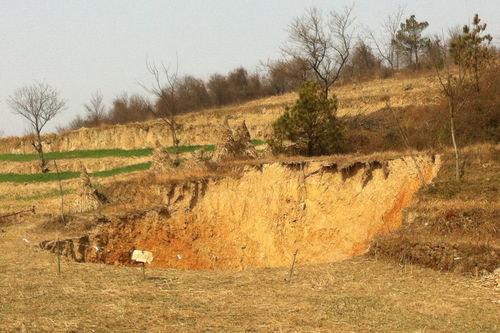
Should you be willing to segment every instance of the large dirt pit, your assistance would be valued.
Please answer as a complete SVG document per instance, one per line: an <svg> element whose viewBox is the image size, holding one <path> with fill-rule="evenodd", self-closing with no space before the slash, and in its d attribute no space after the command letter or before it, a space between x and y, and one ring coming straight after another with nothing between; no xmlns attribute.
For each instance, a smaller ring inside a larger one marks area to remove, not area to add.
<svg viewBox="0 0 500 333"><path fill-rule="evenodd" d="M218 269L242 269L258 267L290 266L296 251L299 264L332 262L356 256L366 252L373 237L377 234L389 232L400 227L404 209L421 186L432 181L440 167L440 156L419 156L399 158L385 161L369 160L346 164L331 162L275 162L244 166L239 176L215 177L198 180L172 181L161 184L136 184L134 191L127 187L115 189L115 195L144 209L122 215L101 217L89 233L84 236L60 241L63 254L76 261L126 265L132 265L131 252L135 249L151 251L155 257L150 266L195 270ZM55 240L41 243L42 248L54 251L59 246ZM154 201L156 205L147 207Z"/></svg>

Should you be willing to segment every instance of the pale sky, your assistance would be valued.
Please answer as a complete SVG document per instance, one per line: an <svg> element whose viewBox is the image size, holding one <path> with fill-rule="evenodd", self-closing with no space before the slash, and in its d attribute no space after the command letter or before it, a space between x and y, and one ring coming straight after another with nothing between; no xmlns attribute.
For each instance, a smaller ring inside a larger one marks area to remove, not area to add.
<svg viewBox="0 0 500 333"><path fill-rule="evenodd" d="M25 122L8 109L6 99L16 89L37 81L44 81L60 91L60 96L67 101L67 109L47 126L46 131L53 131L57 125L66 124L78 114L83 113L83 103L87 102L92 92L98 89L103 93L107 106L117 96L125 92L145 94L137 82L151 81L145 66L148 60L174 65L177 53L180 74L190 74L204 79L214 72L224 73L241 65L251 71L255 69L260 60L275 59L280 56L280 47L287 38L286 28L293 18L302 14L306 8L314 6L328 11L352 4L353 0L312 0L308 1L292 0L150 0L146 1L128 0L0 0L0 130L4 136L22 135L26 128ZM425 0L413 1L373 0L356 0L355 5L356 24L376 30L386 16L394 11L400 3L406 6L406 17L415 13L417 20L427 20L431 26L426 30L430 34L446 32L449 27L466 24L477 11L488 26L488 31L496 38L500 39L500 0Z"/></svg>

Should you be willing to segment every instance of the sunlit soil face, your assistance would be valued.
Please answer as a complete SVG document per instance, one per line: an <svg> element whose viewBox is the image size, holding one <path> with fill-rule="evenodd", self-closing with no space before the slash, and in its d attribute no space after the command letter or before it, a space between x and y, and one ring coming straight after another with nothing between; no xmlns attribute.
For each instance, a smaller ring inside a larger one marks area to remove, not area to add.
<svg viewBox="0 0 500 333"><path fill-rule="evenodd" d="M198 270L215 269L242 269L254 267L289 266L296 252L298 262L305 264L337 261L365 253L374 235L398 229L402 220L402 211L422 184L433 179L439 167L439 159L425 156L416 158L402 158L386 161L367 161L340 165L330 162L283 162L246 166L239 177L224 177L216 179L181 181L145 188L136 183L139 191L132 196L135 203L144 209L98 220L89 234L79 238L63 240L59 244L63 255L79 261L124 265L135 265L131 258L132 251L137 249L151 251L154 257L151 266ZM159 204L153 209L147 209L144 197L154 195ZM46 241L41 244L44 249L58 251L58 242ZM117 188L114 192L126 195L124 191Z"/></svg>

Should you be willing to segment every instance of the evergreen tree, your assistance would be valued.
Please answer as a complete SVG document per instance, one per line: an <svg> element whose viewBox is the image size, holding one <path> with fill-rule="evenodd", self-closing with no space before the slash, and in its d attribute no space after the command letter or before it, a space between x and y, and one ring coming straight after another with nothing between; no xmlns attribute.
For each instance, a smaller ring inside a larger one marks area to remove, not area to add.
<svg viewBox="0 0 500 333"><path fill-rule="evenodd" d="M316 82L312 81L308 81L301 86L299 93L299 98L292 107L287 107L284 113L273 125L274 136L271 142L271 146L275 151L283 148L284 141L290 141L294 143L297 153L308 156L338 153L342 150L342 128L340 123L335 114L337 110L338 104L336 97L326 98L321 86Z"/></svg>
<svg viewBox="0 0 500 333"><path fill-rule="evenodd" d="M489 45L492 40L491 34L481 35L486 29L486 23L480 24L481 20L476 13L473 20L472 28L465 24L461 33L452 40L450 47L450 53L455 63L473 82L477 91L480 89L479 85L480 73L486 68L493 58L493 53Z"/></svg>
<svg viewBox="0 0 500 333"><path fill-rule="evenodd" d="M409 62L409 66L415 65L415 67L419 68L419 52L426 46L428 42L428 38L422 37L422 33L429 25L427 21L419 22L415 19L415 15L411 15L409 19L406 19L405 23L401 23L400 29L399 29L393 42L397 48L406 54ZM415 62L412 62L414 58Z"/></svg>

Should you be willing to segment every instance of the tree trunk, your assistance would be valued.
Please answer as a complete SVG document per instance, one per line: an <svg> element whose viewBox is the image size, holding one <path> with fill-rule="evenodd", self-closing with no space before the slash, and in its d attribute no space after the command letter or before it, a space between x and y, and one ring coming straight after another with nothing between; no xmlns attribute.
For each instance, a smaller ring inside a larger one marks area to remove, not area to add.
<svg viewBox="0 0 500 333"><path fill-rule="evenodd" d="M455 161L456 180L459 180L460 178L459 156L455 135L454 120L454 113L455 109L454 104L452 100L449 101L450 122L450 127L453 146L454 147ZM452 98L451 96L450 99Z"/></svg>
<svg viewBox="0 0 500 333"><path fill-rule="evenodd" d="M45 159L43 149L42 141L40 133L37 133L37 143L33 145L39 157L39 163L40 169L42 173L46 173L49 171L47 167L47 162Z"/></svg>
<svg viewBox="0 0 500 333"><path fill-rule="evenodd" d="M474 66L474 74L475 84L476 92L480 92L479 79L479 71L477 67L478 66Z"/></svg>
<svg viewBox="0 0 500 333"><path fill-rule="evenodd" d="M179 140L177 139L176 126L174 119L171 119L170 126L172 139L173 143L175 158L175 163L178 164L179 162Z"/></svg>

